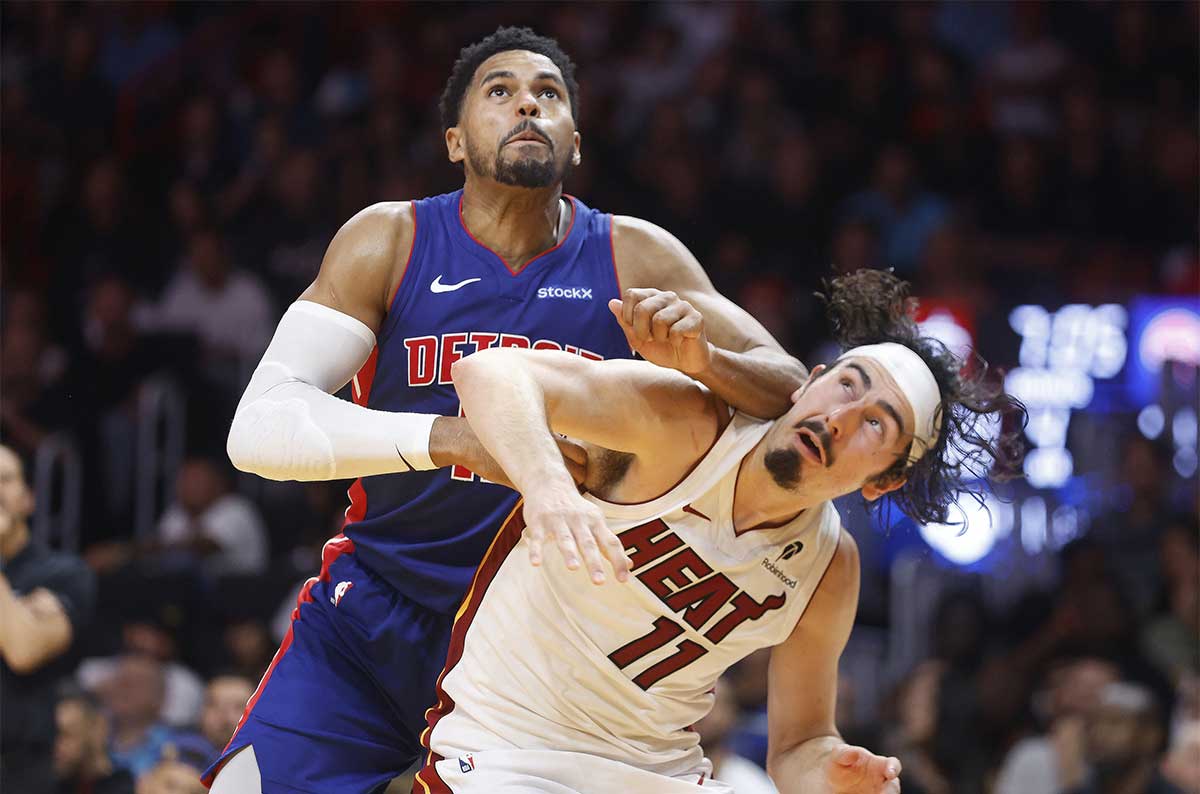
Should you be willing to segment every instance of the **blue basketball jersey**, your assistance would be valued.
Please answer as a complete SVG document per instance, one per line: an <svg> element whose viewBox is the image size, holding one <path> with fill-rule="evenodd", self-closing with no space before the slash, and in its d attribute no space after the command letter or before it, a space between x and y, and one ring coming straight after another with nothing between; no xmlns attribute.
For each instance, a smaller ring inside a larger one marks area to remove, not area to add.
<svg viewBox="0 0 1200 794"><path fill-rule="evenodd" d="M463 357L492 346L568 351L591 359L630 358L632 353L606 302L619 296L611 236L611 216L591 209L574 197L565 197L573 207L573 220L560 243L512 273L497 254L473 238L461 220L462 191L414 201L415 231L407 268L377 336L377 346L352 383L354 402L381 410L460 415L460 404L451 382L451 364ZM454 612L487 548L518 499L515 491L483 480L461 467L446 469L360 478L351 488L345 533L353 540L359 559L411 600L439 613Z"/></svg>

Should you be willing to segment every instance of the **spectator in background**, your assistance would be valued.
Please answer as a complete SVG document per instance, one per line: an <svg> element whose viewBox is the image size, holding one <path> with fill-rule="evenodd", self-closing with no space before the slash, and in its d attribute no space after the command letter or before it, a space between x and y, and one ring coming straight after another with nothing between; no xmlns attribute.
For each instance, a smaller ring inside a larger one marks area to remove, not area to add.
<svg viewBox="0 0 1200 794"><path fill-rule="evenodd" d="M944 662L926 661L919 665L898 685L886 714L889 726L884 735L883 751L899 757L903 766L905 794L955 794L948 776L935 759L934 752L939 706L940 684L944 671Z"/></svg>
<svg viewBox="0 0 1200 794"><path fill-rule="evenodd" d="M754 762L737 754L728 743L731 733L737 723L739 714L736 696L731 682L727 680L718 681L714 694L712 710L694 726L699 735L706 756L711 762L713 767L712 778L731 787L739 794L776 794L777 790L763 768Z"/></svg>
<svg viewBox="0 0 1200 794"><path fill-rule="evenodd" d="M173 738L172 730L160 720L165 694L165 669L159 661L147 655L128 654L121 658L111 676L102 682L98 688L98 693L112 719L112 755L115 763L130 770L136 780L155 766L162 756L163 749Z"/></svg>
<svg viewBox="0 0 1200 794"><path fill-rule="evenodd" d="M109 726L99 701L82 690L69 689L59 698L56 712L58 733L55 741L54 754L55 775L58 781L57 794L134 794L134 779L126 769L115 767L108 751Z"/></svg>
<svg viewBox="0 0 1200 794"><path fill-rule="evenodd" d="M1175 789L1162 778L1158 769L1163 740L1160 714L1152 692L1138 685L1119 682L1107 685L1101 692L1099 705L1090 716L1087 725L1085 745L1087 765L1092 769L1089 775L1078 771L1061 782L1063 794L1175 794ZM1081 763L1075 770L1083 770Z"/></svg>
<svg viewBox="0 0 1200 794"><path fill-rule="evenodd" d="M96 657L83 660L76 672L76 678L86 688L97 691L103 690L119 672L127 656L144 656L162 665L164 688L158 720L173 728L185 728L194 724L201 710L204 696L204 680L189 667L179 661L177 637L180 626L168 626L166 621L187 608L169 595L159 593L158 598L165 599L150 609L143 607L137 616L126 613L127 620L121 627L121 655L109 657ZM144 592L148 581L130 576L139 592ZM113 594L109 588L105 594Z"/></svg>
<svg viewBox="0 0 1200 794"><path fill-rule="evenodd" d="M222 674L209 681L205 694L205 699L199 722L199 732L212 748L212 752L201 767L205 769L229 741L254 691L255 685L249 678L236 674Z"/></svg>
<svg viewBox="0 0 1200 794"><path fill-rule="evenodd" d="M145 774L140 777L137 782L136 794L207 794L207 788L199 781L204 767L204 759L193 750L169 744L164 750L163 757Z"/></svg>
<svg viewBox="0 0 1200 794"><path fill-rule="evenodd" d="M850 198L844 209L846 215L867 220L879 229L886 265L909 277L914 272L929 237L948 221L949 209L942 197L919 189L916 165L912 153L907 146L892 142L883 148L877 159L872 187Z"/></svg>
<svg viewBox="0 0 1200 794"><path fill-rule="evenodd" d="M1099 659L1083 658L1053 667L1041 692L1035 694L1034 703L1047 728L1043 734L1023 739L1011 749L1000 768L994 794L1058 794L1066 781L1080 779L1084 772L1083 746L1087 722L1091 714L1098 706L1101 693L1109 685L1118 681L1119 673L1115 666Z"/></svg>
<svg viewBox="0 0 1200 794"><path fill-rule="evenodd" d="M199 558L205 571L214 576L229 574L261 574L269 561L266 530L257 509L249 499L231 491L226 473L215 462L202 458L189 458L181 467L176 482L176 500L160 518L157 552L161 561L169 562L175 557L186 564Z"/></svg>
<svg viewBox="0 0 1200 794"><path fill-rule="evenodd" d="M66 426L70 411L62 387L62 377L66 364L64 354L50 345L45 333L45 311L35 294L28 292L15 292L6 303L7 316L0 342L0 352L3 362L3 392L0 396L0 435L22 455L31 457L43 439L52 432Z"/></svg>
<svg viewBox="0 0 1200 794"><path fill-rule="evenodd" d="M21 461L11 449L0 444L0 560L4 565L0 577L0 699L4 712L0 727L0 790L34 794L48 794L54 787L52 762L55 733L55 686L70 671L68 652L92 614L95 596L95 579L82 561L71 555L52 551L31 539L29 521L35 502L24 477Z"/></svg>
<svg viewBox="0 0 1200 794"><path fill-rule="evenodd" d="M1193 720L1179 724L1173 732L1170 744L1162 765L1162 775L1166 783L1174 786L1183 794L1200 794L1200 721Z"/></svg>
<svg viewBox="0 0 1200 794"><path fill-rule="evenodd" d="M1165 609L1142 629L1141 643L1144 654L1175 685L1187 678L1200 675L1200 524L1194 514L1178 516L1169 522L1159 544L1165 604Z"/></svg>
<svg viewBox="0 0 1200 794"><path fill-rule="evenodd" d="M231 266L225 241L216 229L209 227L194 232L190 237L185 267L171 280L157 308L157 324L160 328L194 333L200 341L207 372L212 379L222 383L230 391L235 391L269 343L274 314L269 294L256 276Z"/></svg>

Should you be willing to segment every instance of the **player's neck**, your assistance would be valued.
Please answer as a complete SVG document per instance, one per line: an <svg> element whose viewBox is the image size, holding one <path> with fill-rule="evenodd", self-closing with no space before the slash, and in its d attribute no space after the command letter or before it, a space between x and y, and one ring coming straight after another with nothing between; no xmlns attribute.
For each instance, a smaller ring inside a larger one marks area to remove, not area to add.
<svg viewBox="0 0 1200 794"><path fill-rule="evenodd" d="M764 465L765 445L760 442L740 463L735 488L732 511L735 530L742 532L750 530L774 528L787 524L808 508L814 506L806 501L801 494L781 488L773 479Z"/></svg>
<svg viewBox="0 0 1200 794"><path fill-rule="evenodd" d="M561 183L541 190L483 183L468 176L462 197L462 219L471 236L498 254L510 269L517 271L533 258L555 246L569 223L569 207L566 212L560 211Z"/></svg>

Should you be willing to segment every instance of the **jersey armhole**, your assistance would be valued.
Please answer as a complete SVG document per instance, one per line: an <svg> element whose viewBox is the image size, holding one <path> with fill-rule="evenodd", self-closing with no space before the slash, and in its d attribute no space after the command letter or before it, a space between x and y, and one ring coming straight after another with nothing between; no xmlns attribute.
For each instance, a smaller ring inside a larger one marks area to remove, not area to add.
<svg viewBox="0 0 1200 794"><path fill-rule="evenodd" d="M412 289L405 290L406 285L414 284L417 278L413 272L415 264L420 262L418 251L421 241L422 226L419 221L417 208L419 200L412 200L409 204L412 215L412 237L404 268L404 272L393 293L388 305L386 314L376 339L381 342L391 335L392 330L412 301Z"/></svg>

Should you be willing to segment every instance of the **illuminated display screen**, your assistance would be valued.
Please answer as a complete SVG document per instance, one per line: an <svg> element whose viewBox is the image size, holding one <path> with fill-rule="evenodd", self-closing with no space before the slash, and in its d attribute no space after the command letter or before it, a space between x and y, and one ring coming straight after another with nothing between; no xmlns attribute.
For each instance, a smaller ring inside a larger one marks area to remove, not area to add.
<svg viewBox="0 0 1200 794"><path fill-rule="evenodd" d="M1124 305L1017 306L1008 314L1008 325L1017 337L1016 364L1006 375L1005 388L1025 403L1030 414L1026 434L1030 449L1024 465L1025 481L1005 488L1005 500L988 493L983 504L964 498L947 524L916 527L922 540L950 564L970 567L987 566L999 556L1011 558L1014 552L1028 556L1056 549L1083 533L1101 495L1099 481L1079 476L1070 445L1072 416L1109 416L1122 428L1134 426L1146 437L1171 442L1176 473L1187 479L1197 471L1196 373L1200 367L1200 299L1181 297L1140 297ZM919 315L922 330L958 350L971 343L974 331L968 318L946 307L932 306Z"/></svg>

